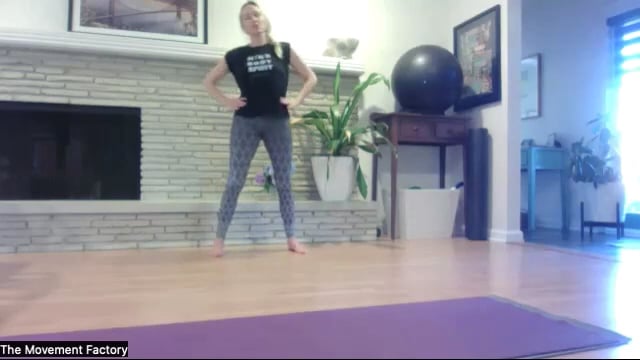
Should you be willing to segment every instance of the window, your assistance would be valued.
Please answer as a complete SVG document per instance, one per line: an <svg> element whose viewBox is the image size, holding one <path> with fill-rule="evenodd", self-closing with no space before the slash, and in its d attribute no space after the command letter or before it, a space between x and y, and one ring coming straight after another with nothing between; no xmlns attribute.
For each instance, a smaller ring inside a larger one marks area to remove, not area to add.
<svg viewBox="0 0 640 360"><path fill-rule="evenodd" d="M640 214L640 162L636 154L640 154L640 141L636 138L640 132L640 101L638 101L640 92L640 8L639 8L608 19L608 23L612 37L614 88L615 107L613 120L620 136L620 147L621 169L625 192L627 214Z"/></svg>
<svg viewBox="0 0 640 360"><path fill-rule="evenodd" d="M608 24L611 30L613 39L614 59L615 73L616 77L622 78L628 74L640 71L640 8L609 19Z"/></svg>

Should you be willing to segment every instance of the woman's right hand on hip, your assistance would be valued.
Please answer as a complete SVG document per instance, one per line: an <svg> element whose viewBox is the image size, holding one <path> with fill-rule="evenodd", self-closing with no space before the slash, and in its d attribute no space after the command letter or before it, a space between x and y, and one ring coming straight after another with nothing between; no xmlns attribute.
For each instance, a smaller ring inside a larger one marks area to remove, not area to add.
<svg viewBox="0 0 640 360"><path fill-rule="evenodd" d="M224 106L228 109L234 111L246 105L246 98L240 97L242 98L226 98L224 102Z"/></svg>

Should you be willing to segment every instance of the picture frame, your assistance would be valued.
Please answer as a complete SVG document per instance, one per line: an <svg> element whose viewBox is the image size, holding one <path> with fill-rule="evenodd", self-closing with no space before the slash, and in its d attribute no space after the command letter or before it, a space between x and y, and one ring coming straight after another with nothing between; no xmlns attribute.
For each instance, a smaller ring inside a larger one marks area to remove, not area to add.
<svg viewBox="0 0 640 360"><path fill-rule="evenodd" d="M462 111L502 100L501 77L501 27L500 4L488 9L468 20L454 27L454 55L458 60L462 68L463 76L463 88L460 97L454 105L454 111Z"/></svg>
<svg viewBox="0 0 640 360"><path fill-rule="evenodd" d="M201 44L206 44L208 31L207 14L208 0L69 0L69 14L68 31L74 32L107 35L146 39Z"/></svg>
<svg viewBox="0 0 640 360"><path fill-rule="evenodd" d="M529 119L541 117L541 54L537 53L526 57L521 60L520 74L521 76L521 119Z"/></svg>

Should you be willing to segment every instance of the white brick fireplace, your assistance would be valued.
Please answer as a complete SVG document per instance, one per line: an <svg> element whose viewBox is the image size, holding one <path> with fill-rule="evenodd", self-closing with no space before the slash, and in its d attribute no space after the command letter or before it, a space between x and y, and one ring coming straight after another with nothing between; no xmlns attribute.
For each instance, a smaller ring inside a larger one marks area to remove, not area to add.
<svg viewBox="0 0 640 360"><path fill-rule="evenodd" d="M0 252L51 251L208 246L213 238L218 201L224 188L227 173L228 147L231 114L218 106L207 94L202 85L203 76L224 51L187 44L158 44L130 39L62 33L52 34L0 31L0 102L111 106L139 109L141 134L140 199L120 200L0 200ZM294 155L297 168L293 181L298 213L297 227L299 237L305 241L359 241L376 240L376 204L357 200L341 203L322 202L318 200L308 158L320 149L312 135L302 130L294 130ZM264 193L253 181L255 174L270 161L262 145L252 165L228 239L228 243L284 242L284 235L276 196ZM308 61L318 73L320 81L318 88L299 112L328 104L335 60ZM345 63L344 93L349 93L362 69L356 64ZM223 84L229 93L236 90L229 76ZM301 83L293 75L290 89L299 90Z"/></svg>

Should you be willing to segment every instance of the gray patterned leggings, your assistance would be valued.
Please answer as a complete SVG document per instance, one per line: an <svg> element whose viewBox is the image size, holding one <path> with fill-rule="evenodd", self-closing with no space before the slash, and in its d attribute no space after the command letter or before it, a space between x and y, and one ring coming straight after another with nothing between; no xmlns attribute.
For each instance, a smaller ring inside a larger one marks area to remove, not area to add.
<svg viewBox="0 0 640 360"><path fill-rule="evenodd" d="M222 198L218 215L217 238L224 239L236 208L238 198L247 178L249 167L261 140L263 141L272 163L275 182L279 197L279 206L287 237L294 237L294 202L291 190L290 180L292 153L292 140L288 117L260 117L250 118L234 115L231 131L229 172L226 187Z"/></svg>

